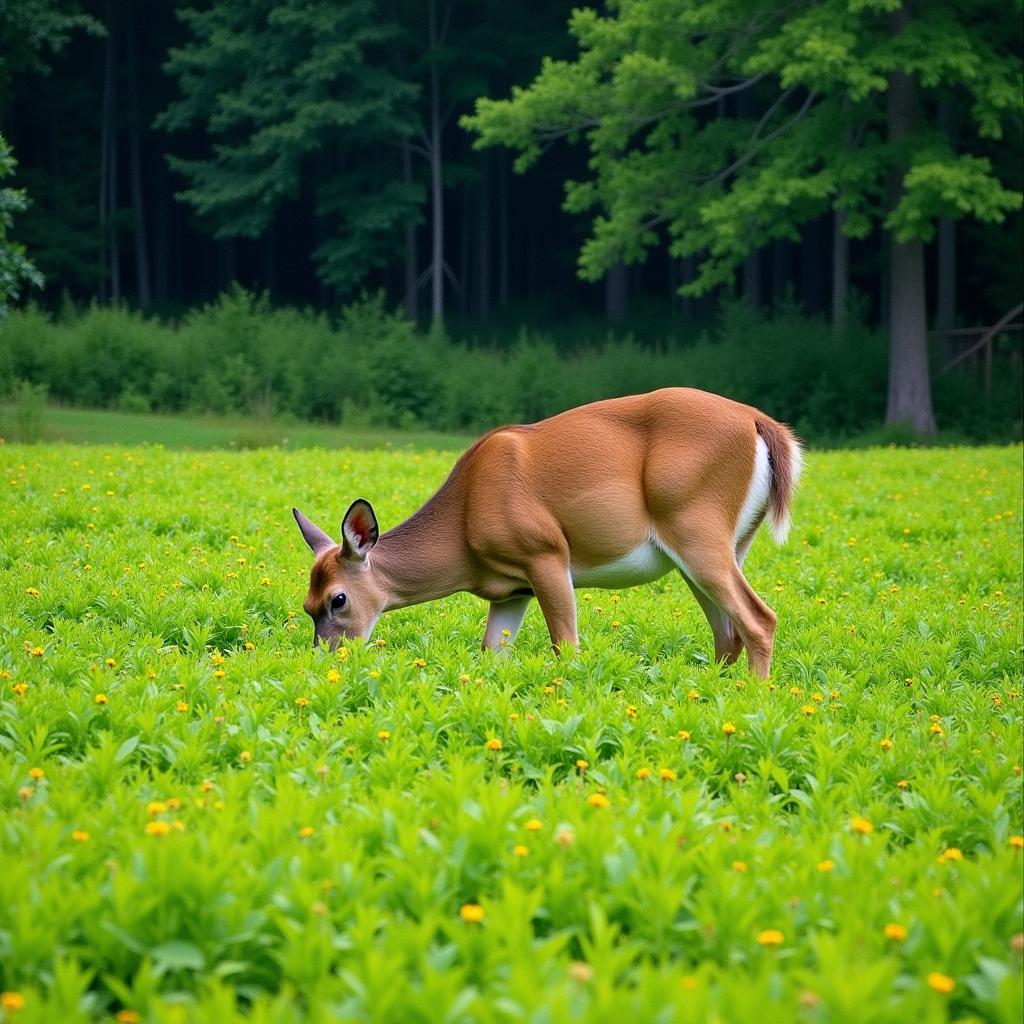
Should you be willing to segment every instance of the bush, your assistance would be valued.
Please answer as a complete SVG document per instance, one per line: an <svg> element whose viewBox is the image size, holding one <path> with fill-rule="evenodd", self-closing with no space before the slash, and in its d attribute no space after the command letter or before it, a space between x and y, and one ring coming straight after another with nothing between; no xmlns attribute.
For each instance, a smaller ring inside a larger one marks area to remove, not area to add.
<svg viewBox="0 0 1024 1024"><path fill-rule="evenodd" d="M138 411L189 411L370 425L474 431L500 423L532 421L584 402L672 385L700 387L756 406L792 424L810 441L842 441L879 426L884 416L888 355L885 337L854 318L844 336L834 339L827 324L789 304L766 314L739 302L724 303L713 327L693 337L665 339L655 348L626 336L608 335L599 347L579 347L577 338L540 335L523 329L512 346L454 344L442 332L420 333L401 315L386 309L382 296L366 296L345 309L334 324L322 312L272 307L267 298L236 287L173 324L120 307L64 308L54 317L32 307L12 313L0 333L0 393L9 392L18 379L42 386L53 400L70 404ZM1019 437L1021 429L1021 368L1004 355L987 401L973 376L949 374L935 380L935 409L942 428L972 440Z"/></svg>

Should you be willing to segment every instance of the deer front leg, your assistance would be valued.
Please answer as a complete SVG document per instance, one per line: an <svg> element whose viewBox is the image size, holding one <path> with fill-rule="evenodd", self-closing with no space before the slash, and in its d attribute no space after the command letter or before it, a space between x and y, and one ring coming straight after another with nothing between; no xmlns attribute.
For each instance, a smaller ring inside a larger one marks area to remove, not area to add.
<svg viewBox="0 0 1024 1024"><path fill-rule="evenodd" d="M577 613L573 585L567 560L560 555L550 555L534 559L528 569L528 578L546 622L554 649L561 655L578 646Z"/></svg>
<svg viewBox="0 0 1024 1024"><path fill-rule="evenodd" d="M509 646L514 640L520 628L530 601L530 596L522 596L490 603L485 633L482 644L483 649L497 650Z"/></svg>

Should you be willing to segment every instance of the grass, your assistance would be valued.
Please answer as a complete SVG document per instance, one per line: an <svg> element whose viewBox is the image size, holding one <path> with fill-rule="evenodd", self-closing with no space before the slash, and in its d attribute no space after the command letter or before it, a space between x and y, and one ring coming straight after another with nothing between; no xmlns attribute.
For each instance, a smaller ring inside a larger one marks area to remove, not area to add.
<svg viewBox="0 0 1024 1024"><path fill-rule="evenodd" d="M355 643L332 655L310 649L311 627L301 610L310 559L288 512L293 503L330 528L356 495L371 498L385 528L425 500L447 472L453 455L400 451L204 452L9 444L0 449L5 500L0 548L0 985L8 1018L33 1022L298 1020L462 1021L1020 1021L1022 976L1021 449L826 452L811 456L788 548L759 537L747 563L751 582L779 612L780 630L771 682L709 664L710 631L678 577L626 591L580 593L581 652L556 660L535 607L508 658L479 652L485 606L468 595L385 615L370 646Z"/></svg>
<svg viewBox="0 0 1024 1024"><path fill-rule="evenodd" d="M243 417L194 416L93 410L48 405L40 407L31 425L32 440L78 444L163 445L169 448L200 450L223 448L242 450L275 447L290 449L313 448L409 448L418 450L463 448L471 441L472 437L427 430L412 431L384 428L319 425L304 422ZM19 440L18 410L12 405L0 405L0 439L6 433L9 440Z"/></svg>

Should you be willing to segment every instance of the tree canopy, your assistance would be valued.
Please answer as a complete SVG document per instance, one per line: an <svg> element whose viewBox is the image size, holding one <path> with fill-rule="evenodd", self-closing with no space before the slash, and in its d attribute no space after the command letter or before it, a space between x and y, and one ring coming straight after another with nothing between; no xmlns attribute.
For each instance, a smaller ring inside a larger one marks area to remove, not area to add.
<svg viewBox="0 0 1024 1024"><path fill-rule="evenodd" d="M999 21L1000 4L926 4L904 32L894 35L887 19L899 0L818 0L782 7L770 1L616 0L606 17L587 7L574 12L568 26L580 50L575 61L546 60L536 80L507 99L482 98L464 124L479 135L479 145L503 144L518 149L517 168L528 169L555 138L584 141L590 151L589 177L566 183L566 206L574 212L593 214L591 235L580 251L580 273L597 279L617 260L635 261L659 242L658 227L668 231L672 253L702 256L695 278L682 287L693 295L727 282L751 250L779 237L798 240L798 226L832 206L845 212L844 233L860 239L879 222L903 241L916 236L930 241L939 215L997 221L1021 204L1021 193L1002 185L987 157L964 150L971 126L979 139L1001 139L1009 118L1022 112L1020 61L1011 50L1012 34L990 31ZM960 119L956 136L928 118L896 146L886 138L888 81L895 71L914 74L936 103L956 103ZM886 197L895 171L903 181L894 202Z"/></svg>
<svg viewBox="0 0 1024 1024"><path fill-rule="evenodd" d="M535 81L504 99L481 98L464 125L479 134L479 145L503 144L519 150L518 169L530 168L550 142L562 138L584 142L589 150L588 177L566 182L566 209L592 215L591 233L580 251L580 273L595 280L621 260L637 262L667 234L670 253L697 259L695 275L681 289L693 295L730 282L749 255L775 238L797 240L800 225L832 208L843 216L837 229L850 238L865 238L876 226L890 234L896 247L932 239L939 217L999 222L1021 206L1021 193L1000 181L988 156L971 148L974 141L1001 140L1010 119L1023 110L1020 60L998 2L915 4L899 0L807 0L782 7L770 0L614 0L605 16L588 7L574 11L568 26L579 50L576 60L546 60ZM901 320L900 332L919 336L905 371L926 378L924 287L909 303L913 265L893 255L893 311ZM890 409L894 416L931 428L930 398L913 398L929 407ZM954 113L945 126L936 115L944 105Z"/></svg>

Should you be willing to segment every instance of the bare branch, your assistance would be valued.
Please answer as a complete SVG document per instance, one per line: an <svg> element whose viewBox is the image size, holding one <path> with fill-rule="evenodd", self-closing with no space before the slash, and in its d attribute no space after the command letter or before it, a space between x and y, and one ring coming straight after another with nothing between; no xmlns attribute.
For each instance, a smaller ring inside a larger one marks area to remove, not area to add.
<svg viewBox="0 0 1024 1024"><path fill-rule="evenodd" d="M763 125L757 127L751 139L752 146L731 164L715 175L700 182L700 186L711 186L722 182L753 159L762 147L782 135L802 119L808 111L817 95L813 90L808 95L800 109L785 123L762 139L758 139L757 135Z"/></svg>
<svg viewBox="0 0 1024 1024"><path fill-rule="evenodd" d="M752 77L742 80L731 86L716 86L709 82L699 81L700 87L712 95L703 103L712 102L725 96L746 90L754 85L765 77L766 72L762 72Z"/></svg>

